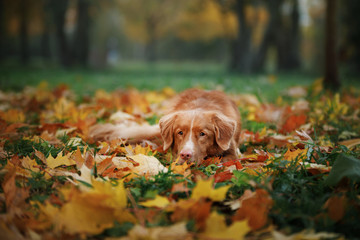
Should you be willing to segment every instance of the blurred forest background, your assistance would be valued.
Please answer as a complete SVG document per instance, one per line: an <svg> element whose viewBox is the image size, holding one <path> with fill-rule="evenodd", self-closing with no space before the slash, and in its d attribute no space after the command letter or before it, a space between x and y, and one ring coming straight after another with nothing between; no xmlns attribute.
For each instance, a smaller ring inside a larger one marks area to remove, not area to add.
<svg viewBox="0 0 360 240"><path fill-rule="evenodd" d="M57 65L68 68L84 67L94 69L103 69L109 67L115 67L130 61L145 61L151 63L158 61L188 61L211 62L226 66L227 70L247 74L262 72L270 74L285 71L298 71L318 74L324 77L331 87L339 87L338 68L342 73L358 75L360 68L360 0L354 0L182 0L0 0L0 62L5 63L17 63L23 65L36 63Z"/></svg>

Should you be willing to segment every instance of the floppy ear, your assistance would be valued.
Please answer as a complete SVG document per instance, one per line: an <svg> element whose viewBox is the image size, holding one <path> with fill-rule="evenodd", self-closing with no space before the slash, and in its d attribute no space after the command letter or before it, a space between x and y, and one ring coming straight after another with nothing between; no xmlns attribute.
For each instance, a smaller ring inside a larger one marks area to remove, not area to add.
<svg viewBox="0 0 360 240"><path fill-rule="evenodd" d="M159 122L160 130L161 135L164 142L164 145L163 148L165 152L168 148L170 148L173 142L173 127L175 120L177 116L176 114L169 114L162 117Z"/></svg>
<svg viewBox="0 0 360 240"><path fill-rule="evenodd" d="M231 142L232 139L235 132L237 122L223 115L219 114L215 114L213 118L215 127L215 134L216 142L223 151L225 151L229 149Z"/></svg>

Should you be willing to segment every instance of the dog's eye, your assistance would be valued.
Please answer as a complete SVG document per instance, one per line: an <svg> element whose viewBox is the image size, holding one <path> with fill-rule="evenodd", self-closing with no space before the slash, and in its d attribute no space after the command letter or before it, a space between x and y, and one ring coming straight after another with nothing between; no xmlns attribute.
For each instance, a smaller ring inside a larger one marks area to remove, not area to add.
<svg viewBox="0 0 360 240"><path fill-rule="evenodd" d="M179 131L178 134L179 135L183 135L183 131Z"/></svg>
<svg viewBox="0 0 360 240"><path fill-rule="evenodd" d="M204 132L200 132L200 136L205 136L206 134Z"/></svg>

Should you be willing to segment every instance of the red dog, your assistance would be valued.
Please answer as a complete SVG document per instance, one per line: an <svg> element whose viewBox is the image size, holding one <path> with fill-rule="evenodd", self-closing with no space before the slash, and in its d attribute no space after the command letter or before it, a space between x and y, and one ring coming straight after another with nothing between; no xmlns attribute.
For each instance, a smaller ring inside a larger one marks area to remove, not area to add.
<svg viewBox="0 0 360 240"><path fill-rule="evenodd" d="M217 156L221 157L225 160L236 159L240 139L241 123L240 115L236 104L222 92L218 91L207 91L195 89L190 89L176 96L172 101L166 115L161 118L159 123L161 136L164 142L164 151L172 147L173 154L178 156L184 161L189 160L198 164L204 159Z"/></svg>
<svg viewBox="0 0 360 240"><path fill-rule="evenodd" d="M153 126L123 126L105 125L94 127L91 134L95 139L108 138L106 139L117 138L140 140L149 139L161 136L164 143L164 150L168 150L172 146L173 155L177 156L183 161L190 161L198 164L203 160L209 157L221 157L225 161L237 158L237 153L240 139L241 123L240 115L236 104L222 92L218 91L207 91L195 89L191 89L183 92L176 96L171 102L167 112L159 121L159 125Z"/></svg>

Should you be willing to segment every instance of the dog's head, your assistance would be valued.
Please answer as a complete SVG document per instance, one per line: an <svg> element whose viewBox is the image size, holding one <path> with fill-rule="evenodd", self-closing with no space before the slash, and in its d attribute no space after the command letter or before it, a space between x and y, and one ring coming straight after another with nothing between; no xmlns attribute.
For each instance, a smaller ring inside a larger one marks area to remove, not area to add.
<svg viewBox="0 0 360 240"><path fill-rule="evenodd" d="M198 164L205 158L220 155L229 148L236 129L236 122L220 113L211 111L202 112L202 111L190 110L192 111L182 111L166 115L160 119L159 125L164 144L164 151L172 147L174 153L183 161L191 161Z"/></svg>

